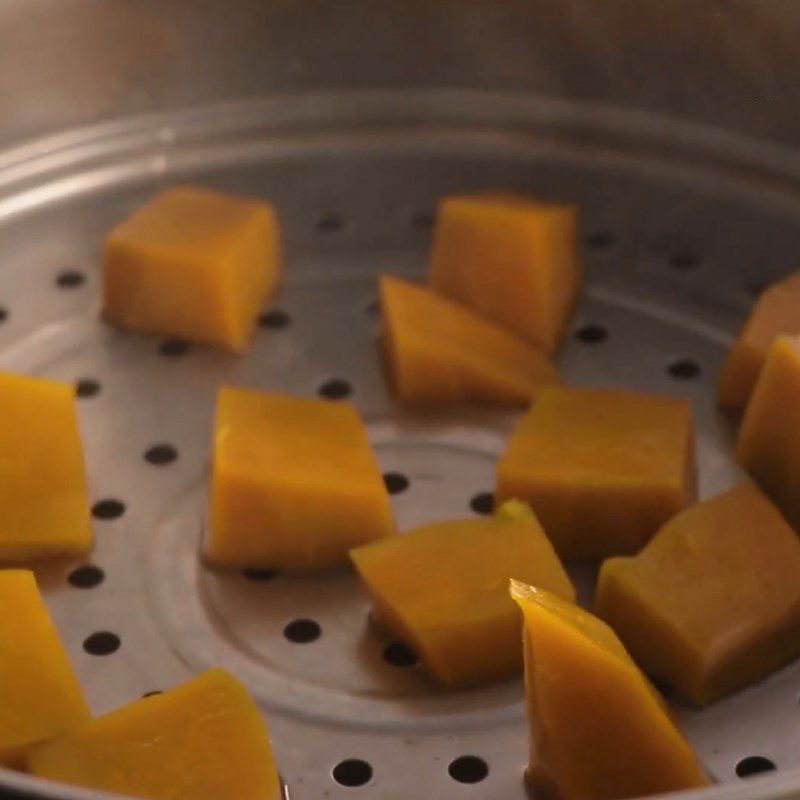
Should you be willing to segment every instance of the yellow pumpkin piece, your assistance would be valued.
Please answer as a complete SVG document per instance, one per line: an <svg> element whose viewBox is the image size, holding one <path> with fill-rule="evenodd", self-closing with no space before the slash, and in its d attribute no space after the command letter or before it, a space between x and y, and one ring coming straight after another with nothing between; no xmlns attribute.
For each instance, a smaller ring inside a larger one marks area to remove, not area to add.
<svg viewBox="0 0 800 800"><path fill-rule="evenodd" d="M224 797L239 800L280 800L281 790L265 724L257 707L241 684L223 669L212 669L160 695L141 699L87 723L66 736L33 749L27 756L27 769L34 775L78 786L156 800L219 800Z"/></svg>
<svg viewBox="0 0 800 800"><path fill-rule="evenodd" d="M756 481L794 527L800 531L800 337L779 336L773 344L742 421L736 447L737 459Z"/></svg>
<svg viewBox="0 0 800 800"><path fill-rule="evenodd" d="M312 399L247 389L223 387L218 394L211 494L211 529L205 550L206 559L217 566L243 568L277 568L289 571L308 571L348 563L348 551L353 547L394 533L388 494L362 422L355 408L349 403Z"/></svg>
<svg viewBox="0 0 800 800"><path fill-rule="evenodd" d="M690 507L669 521L636 557L608 559L601 567L596 602L597 613L610 624L639 664L652 675L672 685L701 706L757 680L800 653L800 539L757 487L748 483Z"/></svg>
<svg viewBox="0 0 800 800"><path fill-rule="evenodd" d="M25 570L0 570L0 766L20 767L27 748L61 734L89 720L89 710L62 643L40 595L32 572Z"/></svg>
<svg viewBox="0 0 800 800"><path fill-rule="evenodd" d="M760 295L727 355L718 379L717 392L719 405L735 409L744 409L751 395L764 364L770 347L777 336L783 334L800 335L800 271L769 287Z"/></svg>
<svg viewBox="0 0 800 800"><path fill-rule="evenodd" d="M279 276L281 257L280 236L276 214L272 206L261 200L229 196L200 187L178 186L157 194L111 231L106 240L103 261L103 290L106 316L127 328L213 343L238 352L246 346L259 309L275 287Z"/></svg>
<svg viewBox="0 0 800 800"><path fill-rule="evenodd" d="M519 642L519 613L508 595L508 579L514 575L537 583L572 601L575 591L534 515L520 504L509 504L495 518L455 520L426 525L393 538L352 550L351 557L371 596L376 617L416 651L427 670L440 682L449 686L473 685L508 676L520 671L522 664Z"/></svg>
<svg viewBox="0 0 800 800"><path fill-rule="evenodd" d="M439 203L430 267L430 283L436 291L486 316L527 340L538 344L548 353L554 351L562 339L578 292L581 276L577 236L577 209L571 205L541 201L506 193L445 196Z"/></svg>
<svg viewBox="0 0 800 800"><path fill-rule="evenodd" d="M516 405L528 403L542 385L560 382L555 367L538 348L485 318L423 287L392 276L383 276L380 281L383 349L394 391L400 401L412 404L458 403L467 401L503 405Z"/></svg>
<svg viewBox="0 0 800 800"><path fill-rule="evenodd" d="M92 535L82 447L79 434L73 386L45 379L0 373L0 478L0 565L20 565L51 557L80 555L92 549Z"/></svg>
<svg viewBox="0 0 800 800"><path fill-rule="evenodd" d="M527 522L533 522L538 526L539 524L535 514L529 505L521 501L512 499L504 502L497 507L493 512L494 520L502 522L506 521Z"/></svg>
<svg viewBox="0 0 800 800"><path fill-rule="evenodd" d="M694 493L694 465L691 411L685 400L666 396L602 389L584 389L544 386L528 413L521 420L498 463L496 493L497 499L520 498L531 505L560 556L566 559L594 559L636 552L668 518L692 501Z"/></svg>
<svg viewBox="0 0 800 800"><path fill-rule="evenodd" d="M611 629L598 618L548 592L512 580L511 593L524 613L524 642L526 702L531 733L531 753L527 776L533 795L544 800L621 800L705 786L707 779L692 750L675 725L662 700L637 667Z"/></svg>

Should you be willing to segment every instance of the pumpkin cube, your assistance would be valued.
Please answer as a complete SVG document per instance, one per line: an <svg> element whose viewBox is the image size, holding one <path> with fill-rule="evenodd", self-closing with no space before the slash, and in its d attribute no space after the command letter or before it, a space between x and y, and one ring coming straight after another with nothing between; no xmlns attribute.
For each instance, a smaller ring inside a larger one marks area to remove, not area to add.
<svg viewBox="0 0 800 800"><path fill-rule="evenodd" d="M25 564L49 557L74 556L88 552L93 544L82 447L79 434L73 386L45 379L0 373L0 449L4 455L0 461L0 564L9 565Z"/></svg>
<svg viewBox="0 0 800 800"><path fill-rule="evenodd" d="M690 406L683 400L665 396L615 390L570 388L549 386L542 389L529 412L521 420L498 463L496 493L497 499L520 498L531 505L560 556L566 559L597 559L612 555L633 553L646 543L662 523L691 502L694 494L693 439Z"/></svg>
<svg viewBox="0 0 800 800"><path fill-rule="evenodd" d="M596 604L598 614L610 624L635 659L648 673L677 688L700 706L757 680L800 653L800 540L776 509L755 485L748 483L688 508L668 522L637 556L607 560L601 567Z"/></svg>
<svg viewBox="0 0 800 800"><path fill-rule="evenodd" d="M376 617L417 652L424 666L438 681L449 686L473 685L512 675L523 667L519 645L519 614L508 594L508 579L519 575L568 599L574 599L574 589L533 513L526 507L513 501L502 508L496 518L455 520L426 525L393 538L352 550L351 557L371 596Z"/></svg>
<svg viewBox="0 0 800 800"><path fill-rule="evenodd" d="M490 318L520 336L539 345L548 353L554 351L562 340L578 291L581 275L577 236L577 211L574 206L552 202L544 202L508 193L445 196L440 200L430 263L430 283L436 291Z"/></svg>
<svg viewBox="0 0 800 800"><path fill-rule="evenodd" d="M280 800L281 789L265 725L258 708L238 681L223 669L213 669L163 694L138 700L92 721L63 737L33 749L27 757L27 768L34 775L83 787L156 800L217 800L222 797L243 800Z"/></svg>
<svg viewBox="0 0 800 800"><path fill-rule="evenodd" d="M661 698L639 670L611 629L602 620L550 593L513 580L511 593L524 612L524 644L526 705L529 711L531 754L527 777L533 794L546 800L619 800L700 787L708 782L691 748L673 722Z"/></svg>
<svg viewBox="0 0 800 800"><path fill-rule="evenodd" d="M800 432L800 337L779 336L770 349L769 354L743 418L737 442L736 453L738 460L796 529L800 530Z"/></svg>
<svg viewBox="0 0 800 800"><path fill-rule="evenodd" d="M20 767L27 748L66 732L89 719L89 710L60 638L39 593L33 573L26 570L0 570L0 766Z"/></svg>
<svg viewBox="0 0 800 800"><path fill-rule="evenodd" d="M184 186L170 188L156 195L111 231L106 240L103 261L103 290L106 316L124 327L216 344L238 352L246 346L259 309L276 285L280 270L281 252L278 224L274 208L260 200L229 196L199 187Z"/></svg>
<svg viewBox="0 0 800 800"><path fill-rule="evenodd" d="M211 529L204 553L208 562L223 567L277 569L300 572L333 567L347 562L350 548L394 533L388 494L362 422L355 408L349 403L304 398L262 391L225 387L218 394L211 494Z"/></svg>
<svg viewBox="0 0 800 800"><path fill-rule="evenodd" d="M779 334L800 335L800 271L765 289L758 299L729 351L719 376L717 387L718 402L722 406L740 410L745 408L754 388L767 356L770 346Z"/></svg>
<svg viewBox="0 0 800 800"><path fill-rule="evenodd" d="M411 404L434 404L468 402L502 405L521 405L530 401L542 385L559 382L556 369L540 349L487 319L421 286L387 275L380 279L383 351L394 391L399 401Z"/></svg>

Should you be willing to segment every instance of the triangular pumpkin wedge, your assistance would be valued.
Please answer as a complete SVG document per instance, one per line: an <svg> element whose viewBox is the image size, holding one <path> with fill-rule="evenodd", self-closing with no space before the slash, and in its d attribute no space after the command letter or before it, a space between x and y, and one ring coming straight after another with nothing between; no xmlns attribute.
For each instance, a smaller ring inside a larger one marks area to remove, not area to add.
<svg viewBox="0 0 800 800"><path fill-rule="evenodd" d="M421 286L394 276L385 275L380 278L380 293L382 316L382 344L387 369L396 397L402 402L412 404L450 404L466 402L502 405L524 405L532 400L541 386L560 382L556 369L544 353L534 346L479 315Z"/></svg>
<svg viewBox="0 0 800 800"><path fill-rule="evenodd" d="M511 593L524 612L524 649L526 698L531 728L531 761L527 776L535 796L548 800L619 800L699 787L708 782L692 750L671 719L662 699L642 674L610 627L593 615L546 591L512 580Z"/></svg>
<svg viewBox="0 0 800 800"><path fill-rule="evenodd" d="M410 644L426 670L448 687L479 685L520 673L523 655L519 646L519 612L507 591L509 575L538 584L567 599L575 599L575 589L530 507L515 500L504 503L493 516L433 522L395 536L350 550L351 558L373 602L373 616L402 642Z"/></svg>

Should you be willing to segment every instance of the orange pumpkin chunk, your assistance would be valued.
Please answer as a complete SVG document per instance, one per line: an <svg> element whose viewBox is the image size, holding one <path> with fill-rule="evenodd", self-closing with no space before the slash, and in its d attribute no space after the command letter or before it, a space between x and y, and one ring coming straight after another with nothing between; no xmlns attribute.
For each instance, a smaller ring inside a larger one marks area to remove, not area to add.
<svg viewBox="0 0 800 800"><path fill-rule="evenodd" d="M75 404L75 390L71 384L0 372L0 542L0 564L11 565L28 564L45 558L82 555L92 547L89 503L83 453Z"/></svg>
<svg viewBox="0 0 800 800"><path fill-rule="evenodd" d="M747 483L706 501L693 505L668 522L636 557L608 559L601 568L597 597L597 611L614 629L634 657L652 675L671 684L701 706L758 679L800 653L800 540L775 508L754 484Z"/></svg>
<svg viewBox="0 0 800 800"><path fill-rule="evenodd" d="M571 205L539 201L510 193L445 196L439 203L430 267L430 283L436 291L490 318L523 338L538 344L548 353L556 349L562 338L578 291L581 275L577 237L577 209Z"/></svg>
<svg viewBox="0 0 800 800"><path fill-rule="evenodd" d="M361 419L352 404L237 388L223 387L218 394L211 494L211 531L205 549L206 560L218 566L242 568L276 568L292 571L323 569L347 562L350 548L394 533L388 495Z"/></svg>
<svg viewBox="0 0 800 800"><path fill-rule="evenodd" d="M727 356L719 376L717 388L718 401L720 405L736 409L744 409L751 395L765 362L770 346L779 334L800 335L800 271L769 287L759 297L740 331Z"/></svg>
<svg viewBox="0 0 800 800"><path fill-rule="evenodd" d="M512 595L523 610L526 701L531 732L531 756L527 776L535 797L545 800L620 800L704 786L708 782L691 748L673 722L663 702L634 663L612 630L598 618L543 590L512 581Z"/></svg>
<svg viewBox="0 0 800 800"><path fill-rule="evenodd" d="M444 685L457 686L482 683L519 672L522 662L519 644L519 613L507 593L508 579L515 575L543 586L568 599L574 599L574 589L533 513L521 503L509 502L502 507L495 518L459 520L428 524L399 536L352 550L351 557L371 595L376 615L399 638L412 646L429 672Z"/></svg>
<svg viewBox="0 0 800 800"><path fill-rule="evenodd" d="M779 336L773 344L745 413L738 437L736 450L737 458L794 527L800 531L800 337Z"/></svg>
<svg viewBox="0 0 800 800"><path fill-rule="evenodd" d="M532 506L560 556L566 559L594 559L636 552L668 518L691 502L694 490L692 414L685 400L659 395L600 389L581 389L549 386L542 389L528 413L522 418L498 463L496 493L497 499L520 498Z"/></svg>
<svg viewBox="0 0 800 800"><path fill-rule="evenodd" d="M172 187L155 196L112 230L106 241L103 262L103 292L106 315L124 327L217 344L238 352L244 348L253 328L259 308L276 286L280 270L280 238L276 215L272 206L260 200L228 196L201 187Z"/></svg>
<svg viewBox="0 0 800 800"><path fill-rule="evenodd" d="M281 790L265 724L257 707L241 684L223 669L214 669L159 695L142 699L89 722L68 735L32 750L27 759L28 770L35 775L79 786L156 800L218 800L223 797L244 800L280 800Z"/></svg>
<svg viewBox="0 0 800 800"><path fill-rule="evenodd" d="M485 318L422 287L392 276L383 276L380 282L383 348L394 391L400 401L412 404L458 403L468 401L506 405L524 404L532 399L541 386L559 381L555 367L539 349Z"/></svg>
<svg viewBox="0 0 800 800"><path fill-rule="evenodd" d="M27 748L65 732L89 719L89 710L65 650L38 590L33 573L26 570L1 570L0 575L0 766L19 766Z"/></svg>

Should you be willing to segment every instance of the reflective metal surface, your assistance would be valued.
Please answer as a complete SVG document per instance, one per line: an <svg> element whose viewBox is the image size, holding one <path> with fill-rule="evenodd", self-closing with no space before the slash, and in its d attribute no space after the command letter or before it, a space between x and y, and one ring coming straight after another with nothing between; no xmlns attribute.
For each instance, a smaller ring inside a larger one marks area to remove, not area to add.
<svg viewBox="0 0 800 800"><path fill-rule="evenodd" d="M471 498L491 488L493 461L514 418L498 414L408 415L386 395L376 351L375 276L384 269L422 275L435 198L455 189L501 186L579 202L583 210L587 285L560 361L568 381L682 393L694 403L698 429L701 490L707 496L738 479L729 456L733 425L714 408L712 384L726 345L759 283L784 273L800 250L800 202L791 161L778 184L773 152L754 151L741 139L690 126L675 129L564 103L469 92L371 92L261 100L125 121L73 132L0 154L0 303L9 314L0 327L0 367L74 381L97 380L100 392L78 400L93 498L120 500L124 514L95 522L97 547L90 561L105 571L105 581L90 590L69 585L70 564L36 571L96 713L172 684L211 664L227 664L247 683L269 717L277 758L294 800L363 796L383 800L406 796L522 799L527 743L518 681L467 692L440 694L415 667L398 667L383 658L389 641L367 623L368 604L352 575L260 580L208 572L196 559L205 520L205 484L214 390L221 382L279 388L312 395L331 378L349 382L384 469L406 475L410 487L393 498L399 525L471 513ZM226 190L267 196L278 205L287 234L287 283L275 305L290 316L287 326L260 328L248 353L241 359L198 347L171 356L157 338L112 330L99 319L98 258L104 231L159 186L178 180L200 181ZM724 785L707 796L790 797L800 782L799 663L700 714L676 700L673 707L709 769ZM373 776L361 790L336 783L331 771L340 761L356 758L370 764ZM489 776L470 786L451 779L447 765L465 754L486 760ZM752 754L769 758L779 767L776 779L737 780L734 766ZM300 645L285 639L282 629L294 619L313 619L321 628L319 639ZM121 638L120 650L106 656L89 655L82 642L95 631L111 631ZM149 447L165 442L177 448L178 460L157 466L142 457ZM85 282L63 287L57 278L64 269L81 272ZM76 790L37 790L51 797L82 797ZM3 775L7 787L30 786L26 778ZM606 335L582 333L587 324ZM589 592L591 575L578 576Z"/></svg>
<svg viewBox="0 0 800 800"><path fill-rule="evenodd" d="M518 682L443 696L414 668L385 661L386 640L367 623L367 602L349 574L295 582L208 573L195 558L203 527L213 391L223 381L313 394L332 377L350 382L385 470L404 473L410 487L393 498L399 525L471 512L470 499L492 487L492 463L512 420L497 414L410 417L386 397L375 348L374 279L382 269L423 275L431 214L436 198L447 191L500 186L572 200L583 208L588 282L560 361L568 381L680 392L693 400L698 424L701 489L705 496L737 480L729 455L733 424L714 409L711 386L726 344L760 285L796 266L800 245L800 117L797 113L800 9L788 0L662 0L559 0L447 0L378 4L364 0L235 0L7 0L0 8L0 269L0 367L99 385L99 392L79 400L93 496L123 501L121 517L95 521L97 546L91 560L106 572L102 584L85 590L68 583L73 563L37 571L50 606L97 713L221 662L242 676L268 715L279 761L294 800L326 798L520 800L527 745ZM260 329L248 354L240 359L200 348L169 357L154 338L110 330L99 320L98 259L103 233L156 188L180 179L273 199L280 209L289 253L286 287L276 302L291 318L287 327ZM674 700L674 709L719 785L706 798L800 798L800 665L795 665L700 714ZM0 772L0 797L90 798L100 796ZM352 757L370 763L373 776L364 787L342 787L331 774L335 764ZM447 765L464 754L485 759L489 776L470 786L451 779ZM298 617L316 620L322 635L306 645L285 640L282 628ZM743 782L735 776L735 765L750 755L769 758L778 772ZM109 656L91 656L81 645L96 630L117 633L122 646ZM177 461L154 466L142 455L162 442L177 448ZM61 287L58 275L77 270L86 280ZM592 575L578 575L588 597Z"/></svg>

